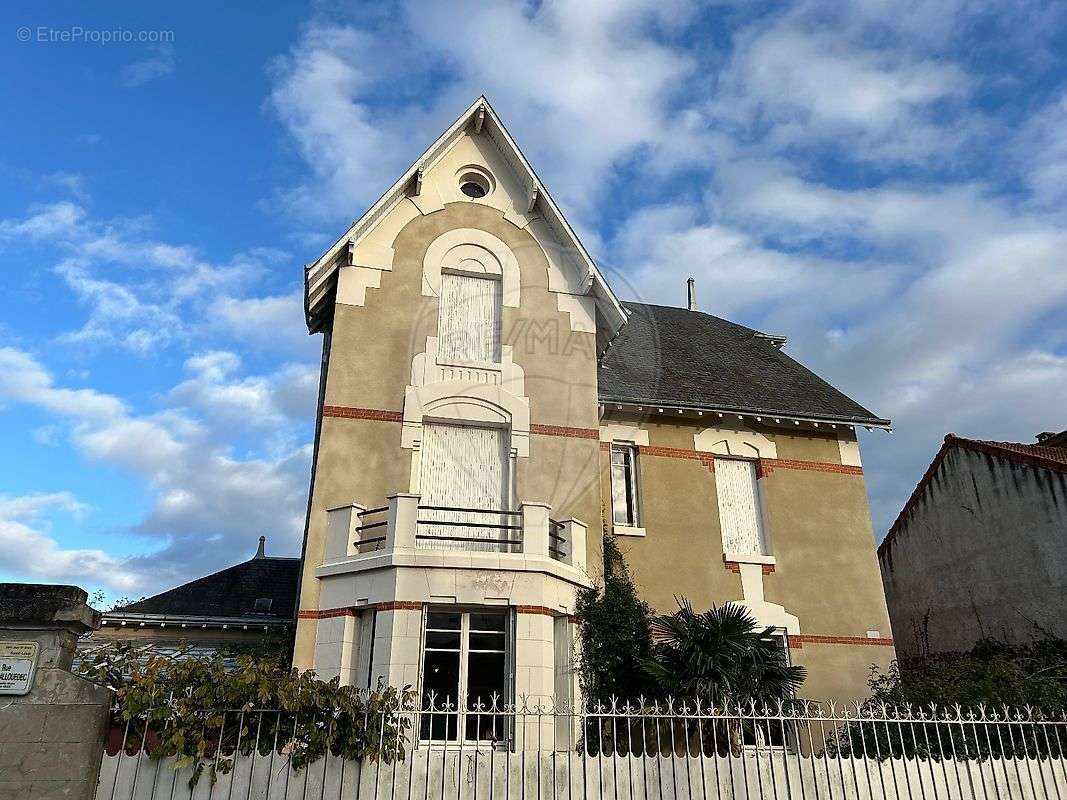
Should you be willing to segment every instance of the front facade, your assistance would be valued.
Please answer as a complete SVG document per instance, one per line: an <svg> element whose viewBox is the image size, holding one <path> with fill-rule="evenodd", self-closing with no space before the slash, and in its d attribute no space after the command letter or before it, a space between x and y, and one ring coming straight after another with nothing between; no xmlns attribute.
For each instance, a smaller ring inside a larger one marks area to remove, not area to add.
<svg viewBox="0 0 1067 800"><path fill-rule="evenodd" d="M804 696L846 699L861 697L869 664L886 665L894 654L875 558L855 426L889 426L783 354L783 341L699 312L619 301L484 98L480 98L305 275L305 303L310 331L324 335L320 405L300 589L294 664L347 683L408 685L436 698L537 696L568 705L578 699L574 662L576 594L598 580L604 533L617 535L644 596L660 611L671 611L683 594L699 607L730 600L746 603L761 623L777 628L794 661L810 667Z"/></svg>
<svg viewBox="0 0 1067 800"><path fill-rule="evenodd" d="M979 441L949 435L878 550L891 616L902 658L968 650L981 638L995 638L1015 646L1048 636L1067 638L1067 622L1062 611L1067 607L1067 433L1040 435L1036 443Z"/></svg>

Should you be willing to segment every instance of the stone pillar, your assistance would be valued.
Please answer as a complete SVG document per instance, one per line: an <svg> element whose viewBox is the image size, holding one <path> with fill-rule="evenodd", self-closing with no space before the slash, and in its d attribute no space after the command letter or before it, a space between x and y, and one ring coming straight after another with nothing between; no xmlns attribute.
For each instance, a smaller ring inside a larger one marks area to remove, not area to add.
<svg viewBox="0 0 1067 800"><path fill-rule="evenodd" d="M95 794L108 720L111 692L69 672L79 636L99 627L99 614L86 604L87 592L75 586L0 583L0 797L62 797L71 800L91 800Z"/></svg>
<svg viewBox="0 0 1067 800"><path fill-rule="evenodd" d="M540 557L546 559L550 558L549 549L549 517L551 508L548 504L537 502L522 502L520 506L523 543L523 551L526 555Z"/></svg>
<svg viewBox="0 0 1067 800"><path fill-rule="evenodd" d="M407 493L399 493L388 496L388 510L385 548L390 551L398 550L410 550L416 548L416 537L419 502L421 498L419 494Z"/></svg>

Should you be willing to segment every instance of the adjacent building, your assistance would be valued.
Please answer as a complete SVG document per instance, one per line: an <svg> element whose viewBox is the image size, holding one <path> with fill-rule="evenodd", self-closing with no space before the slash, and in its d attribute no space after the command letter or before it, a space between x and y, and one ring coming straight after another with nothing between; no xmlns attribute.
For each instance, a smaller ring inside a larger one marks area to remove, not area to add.
<svg viewBox="0 0 1067 800"><path fill-rule="evenodd" d="M1016 645L1046 636L1067 637L1067 499L1067 431L1039 435L1036 443L985 441L947 435L941 448L877 550L898 648L903 658L970 649L979 638L992 637Z"/></svg>
<svg viewBox="0 0 1067 800"><path fill-rule="evenodd" d="M791 659L810 669L803 696L842 700L863 697L869 665L886 666L895 654L878 570L856 430L890 425L787 356L783 340L696 310L691 284L688 308L621 302L485 98L479 98L305 274L304 301L309 332L323 336L320 394L293 663L347 683L411 685L424 695L509 700L524 695L574 702L575 598L601 573L603 536L618 536L642 593L659 611L670 612L683 595L699 607L730 601L745 603L761 623L775 628Z"/></svg>
<svg viewBox="0 0 1067 800"><path fill-rule="evenodd" d="M260 537L258 550L251 559L155 595L102 613L100 627L81 643L85 647L112 641L123 641L138 645L149 645L159 652L235 653L243 649L259 653L284 655L291 642L295 618L297 589L299 581L299 559L265 555L265 537Z"/></svg>

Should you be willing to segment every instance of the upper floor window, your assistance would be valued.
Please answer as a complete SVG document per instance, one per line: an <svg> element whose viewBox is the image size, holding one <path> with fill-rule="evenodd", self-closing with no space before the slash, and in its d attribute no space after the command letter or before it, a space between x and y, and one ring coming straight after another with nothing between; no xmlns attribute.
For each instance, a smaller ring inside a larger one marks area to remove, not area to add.
<svg viewBox="0 0 1067 800"><path fill-rule="evenodd" d="M501 281L493 277L483 277L445 272L442 276L439 318L439 356L446 361L477 362L500 362Z"/></svg>
<svg viewBox="0 0 1067 800"><path fill-rule="evenodd" d="M723 548L724 553L738 555L768 555L757 477L756 462L747 460L715 458L715 474Z"/></svg>
<svg viewBox="0 0 1067 800"><path fill-rule="evenodd" d="M610 458L610 468L613 520L616 526L639 527L639 515L636 446L616 443L611 445Z"/></svg>

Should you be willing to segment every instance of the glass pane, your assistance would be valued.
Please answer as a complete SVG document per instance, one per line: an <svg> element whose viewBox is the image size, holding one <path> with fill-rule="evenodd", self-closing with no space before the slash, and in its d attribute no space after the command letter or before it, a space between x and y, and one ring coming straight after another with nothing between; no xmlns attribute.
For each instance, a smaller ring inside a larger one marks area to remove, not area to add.
<svg viewBox="0 0 1067 800"><path fill-rule="evenodd" d="M423 683L424 705L428 707L431 694L433 695L435 708L443 708L446 703L451 703L454 708L458 705L459 697L459 676L460 656L458 652L445 652L427 651L424 656L424 674Z"/></svg>
<svg viewBox="0 0 1067 800"><path fill-rule="evenodd" d="M611 481L613 520L616 524L631 525L633 518L632 509L629 503L629 483L626 468L614 465L611 470Z"/></svg>
<svg viewBox="0 0 1067 800"><path fill-rule="evenodd" d="M428 613L427 618L427 629L446 630L460 630L461 624L461 612L441 612L433 611Z"/></svg>
<svg viewBox="0 0 1067 800"><path fill-rule="evenodd" d="M469 687L467 704L468 710L488 710L494 707L501 708L507 699L507 679L504 653L470 653L468 657L468 681ZM504 739L505 717L498 714L468 714L466 721L466 736L470 739L490 740L497 741Z"/></svg>
<svg viewBox="0 0 1067 800"><path fill-rule="evenodd" d="M460 632L450 632L427 631L426 638L426 647L430 649L438 649L442 648L460 650Z"/></svg>
<svg viewBox="0 0 1067 800"><path fill-rule="evenodd" d="M490 650L503 652L505 648L505 638L503 633L475 633L471 632L469 647L472 650Z"/></svg>
<svg viewBox="0 0 1067 800"><path fill-rule="evenodd" d="M470 615L470 629L473 631L494 631L504 632L506 624L506 612L472 612Z"/></svg>

